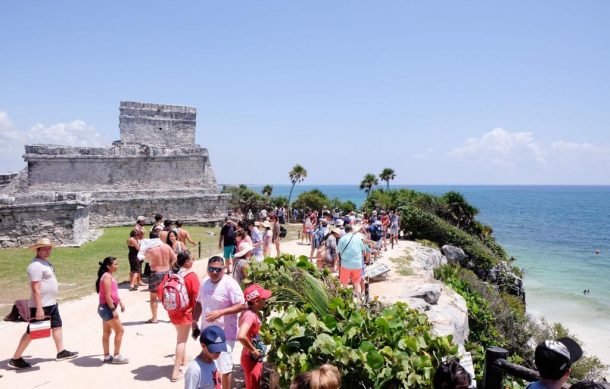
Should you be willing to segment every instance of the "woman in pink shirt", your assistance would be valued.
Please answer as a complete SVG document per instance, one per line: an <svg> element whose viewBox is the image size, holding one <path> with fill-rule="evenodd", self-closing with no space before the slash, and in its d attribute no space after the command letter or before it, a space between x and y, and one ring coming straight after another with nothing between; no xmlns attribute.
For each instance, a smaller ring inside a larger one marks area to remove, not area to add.
<svg viewBox="0 0 610 389"><path fill-rule="evenodd" d="M262 367L266 349L262 343L259 336L259 332L261 325L260 312L264 307L267 299L271 298L272 292L263 288L257 284L253 284L246 288L244 292L244 296L249 308L243 311L239 319L239 326L237 338L243 346L243 348L240 360L244 375L246 385L246 389L259 389L262 375Z"/></svg>
<svg viewBox="0 0 610 389"><path fill-rule="evenodd" d="M120 354L120 349L124 330L118 314L117 306L121 306L121 312L125 312L125 308L118 295L118 287L117 282L113 275L118 269L118 262L116 258L112 257L106 257L103 261L99 263L98 277L95 286L99 296L99 300L98 313L103 321L103 332L102 341L104 353L103 363L123 364L128 363L128 359ZM114 346L114 355L110 355L109 346L109 339L112 331L115 331Z"/></svg>

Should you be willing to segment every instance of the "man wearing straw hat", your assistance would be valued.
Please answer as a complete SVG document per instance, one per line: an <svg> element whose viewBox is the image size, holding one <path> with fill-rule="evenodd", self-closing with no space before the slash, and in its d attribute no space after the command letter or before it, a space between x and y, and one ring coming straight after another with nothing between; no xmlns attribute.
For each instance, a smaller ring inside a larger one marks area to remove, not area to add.
<svg viewBox="0 0 610 389"><path fill-rule="evenodd" d="M49 317L50 319L52 336L56 346L57 352L56 358L58 361L76 358L78 352L71 352L65 349L63 345L62 328L62 321L59 312L57 302L58 284L55 274L54 268L48 260L52 250L53 245L48 238L42 238L29 248L36 251L36 256L31 262L27 269L31 290L31 296L29 301L30 313L30 317L39 320ZM12 359L8 361L8 366L18 369L30 368L32 365L22 358L22 354L30 343L29 326L22 337Z"/></svg>

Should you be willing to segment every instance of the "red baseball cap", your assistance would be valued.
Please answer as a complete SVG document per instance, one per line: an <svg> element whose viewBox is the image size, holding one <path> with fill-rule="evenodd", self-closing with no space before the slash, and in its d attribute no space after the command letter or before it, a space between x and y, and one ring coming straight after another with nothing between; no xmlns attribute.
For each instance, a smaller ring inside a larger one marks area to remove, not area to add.
<svg viewBox="0 0 610 389"><path fill-rule="evenodd" d="M258 298L267 299L272 296L272 292L263 288L258 284L254 284L247 287L244 291L244 296L246 301L249 302L253 301Z"/></svg>

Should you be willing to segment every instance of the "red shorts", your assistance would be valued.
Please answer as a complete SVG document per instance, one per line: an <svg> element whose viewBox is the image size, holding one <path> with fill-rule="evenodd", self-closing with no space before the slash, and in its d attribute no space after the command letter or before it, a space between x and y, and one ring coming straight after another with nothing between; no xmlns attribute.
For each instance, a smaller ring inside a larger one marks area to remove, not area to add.
<svg viewBox="0 0 610 389"><path fill-rule="evenodd" d="M340 283L344 285L347 285L351 279L353 284L355 284L360 283L362 276L362 269L347 269L343 267L340 267L339 276Z"/></svg>

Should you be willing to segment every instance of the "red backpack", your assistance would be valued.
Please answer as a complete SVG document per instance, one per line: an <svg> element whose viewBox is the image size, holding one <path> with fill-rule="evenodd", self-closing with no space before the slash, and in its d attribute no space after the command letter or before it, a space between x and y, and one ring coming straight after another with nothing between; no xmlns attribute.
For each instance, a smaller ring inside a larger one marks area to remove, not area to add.
<svg viewBox="0 0 610 389"><path fill-rule="evenodd" d="M161 300L163 306L168 312L173 311L181 311L187 309L190 303L187 289L184 278L188 274L171 273L160 286L158 290L158 294Z"/></svg>

